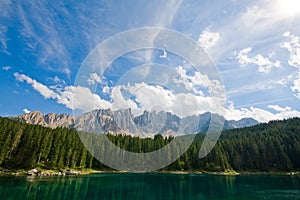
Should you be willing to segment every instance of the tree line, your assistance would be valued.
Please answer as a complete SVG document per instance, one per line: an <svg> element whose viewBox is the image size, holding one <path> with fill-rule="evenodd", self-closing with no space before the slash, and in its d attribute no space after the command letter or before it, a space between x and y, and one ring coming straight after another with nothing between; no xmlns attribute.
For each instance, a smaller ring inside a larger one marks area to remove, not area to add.
<svg viewBox="0 0 300 200"><path fill-rule="evenodd" d="M200 133L195 136L194 140L187 151L178 159L163 170L213 171L224 171L230 169L238 171L288 171L300 169L300 118L293 118L287 120L277 121L261 124L250 127L223 131L218 142L210 153L203 159L198 158L198 154L205 135ZM83 168L88 168L108 170L109 168L104 165L94 158L84 146L81 141L78 133L74 129L58 128L54 129L48 128L38 125L31 125L23 122L5 118L0 118L0 167L7 169L29 169L35 167L39 167L47 169L53 169L72 168L76 169ZM175 138L156 135L152 138L140 138L122 134L116 135L108 133L106 136L109 140L121 148L133 152L151 152L161 148L171 142Z"/></svg>

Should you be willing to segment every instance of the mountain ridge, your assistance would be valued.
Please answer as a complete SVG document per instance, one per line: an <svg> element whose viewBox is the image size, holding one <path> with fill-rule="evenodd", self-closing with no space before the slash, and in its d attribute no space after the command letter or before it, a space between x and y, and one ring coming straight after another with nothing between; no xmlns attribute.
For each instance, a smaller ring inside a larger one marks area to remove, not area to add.
<svg viewBox="0 0 300 200"><path fill-rule="evenodd" d="M220 125L224 122L223 130L246 127L255 125L260 123L251 118L244 118L240 120L227 120L222 116L207 112L202 114L189 116L182 118L169 112L159 111L149 111L145 110L141 115L134 116L130 109L124 109L113 111L110 109L97 109L78 116L74 116L66 114L57 114L53 113L43 114L39 111L32 112L10 118L18 119L30 124L34 124L52 128L60 127L71 128L81 131L103 133L112 132L116 134L120 133L129 135L146 137L156 135L154 134L171 135L180 135L197 133L201 132L205 134L210 126L216 126Z"/></svg>

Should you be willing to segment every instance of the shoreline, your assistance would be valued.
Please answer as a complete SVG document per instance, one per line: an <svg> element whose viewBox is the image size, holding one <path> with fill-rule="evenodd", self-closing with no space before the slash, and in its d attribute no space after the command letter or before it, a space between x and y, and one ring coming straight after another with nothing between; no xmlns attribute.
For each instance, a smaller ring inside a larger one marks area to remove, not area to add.
<svg viewBox="0 0 300 200"><path fill-rule="evenodd" d="M80 175L99 174L110 174L114 173L119 174L133 173L135 172L123 171L106 170L88 169L79 170L77 169L66 169L60 170L54 169L48 170L50 169L39 169L33 168L35 169L27 170L21 169L17 170L13 170L3 169L0 172L0 176L31 176L35 177L35 176L39 177L50 176L76 176ZM248 176L255 175L275 175L296 176L300 176L300 171L274 171L270 172L256 171L245 171L237 172L233 170L228 170L223 172L203 171L173 171L161 170L163 171L143 172L137 172L139 173L162 174L175 174L179 175L183 174L196 175L209 175L238 176L240 175L245 176L250 175Z"/></svg>

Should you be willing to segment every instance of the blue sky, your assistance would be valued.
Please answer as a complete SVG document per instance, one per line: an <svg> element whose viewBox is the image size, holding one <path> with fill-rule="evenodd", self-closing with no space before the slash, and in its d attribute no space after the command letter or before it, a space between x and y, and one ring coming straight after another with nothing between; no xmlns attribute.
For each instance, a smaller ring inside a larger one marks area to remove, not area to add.
<svg viewBox="0 0 300 200"><path fill-rule="evenodd" d="M184 101L184 116L208 111L219 112L211 108L206 86L197 79L205 80L205 76L192 70L189 62L170 51L162 49L140 49L121 56L112 63L102 75L96 72L86 75L86 85L74 85L79 71L88 55L98 44L115 35L131 29L149 27L158 27L172 29L194 40L204 49L215 65L223 82L226 96L225 115L227 119L239 119L245 117L252 117L262 122L271 120L300 116L300 2L296 0L279 0L239 1L235 0L153 1L88 1L79 1L72 3L52 1L31 1L31 3L2 0L0 4L0 84L1 88L0 111L1 116L19 115L25 112L39 110L43 113L70 113L77 109L83 112L96 108L121 108L132 107L137 115L144 109L166 110L178 114L173 102ZM208 79L205 83L209 85L214 82ZM96 85L98 89L94 90L88 87ZM201 105L195 108L193 102ZM174 90L176 84L182 85Z"/></svg>

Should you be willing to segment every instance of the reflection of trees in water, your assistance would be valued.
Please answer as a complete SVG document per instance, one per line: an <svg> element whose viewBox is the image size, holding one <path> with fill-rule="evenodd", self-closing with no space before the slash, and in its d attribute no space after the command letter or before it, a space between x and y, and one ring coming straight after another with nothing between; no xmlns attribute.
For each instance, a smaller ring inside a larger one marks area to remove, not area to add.
<svg viewBox="0 0 300 200"><path fill-rule="evenodd" d="M295 177L287 176L271 176L259 175L233 176L194 174L161 174L145 173L141 174L121 173L111 173L109 174L98 174L78 176L52 177L0 177L0 195L1 199L84 199L140 199L144 200L161 199L256 199L259 195L266 199L271 199L275 197L279 199L285 198L287 194L290 197L299 197L299 190L300 180Z"/></svg>

